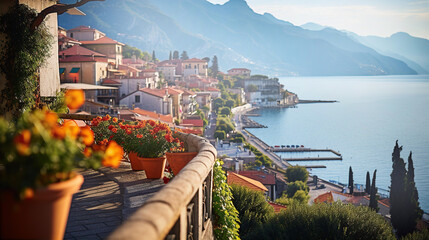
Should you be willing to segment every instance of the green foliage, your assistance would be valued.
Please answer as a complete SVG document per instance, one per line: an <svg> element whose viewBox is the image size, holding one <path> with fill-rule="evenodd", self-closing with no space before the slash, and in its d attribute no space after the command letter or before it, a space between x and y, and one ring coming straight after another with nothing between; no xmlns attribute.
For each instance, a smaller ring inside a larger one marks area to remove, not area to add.
<svg viewBox="0 0 429 240"><path fill-rule="evenodd" d="M187 51L183 51L180 58L182 60L188 60L189 58L188 53L187 55Z"/></svg>
<svg viewBox="0 0 429 240"><path fill-rule="evenodd" d="M218 131L215 131L214 136L214 138L218 138L220 140L224 140L226 138L226 134L225 131L220 130L216 130Z"/></svg>
<svg viewBox="0 0 429 240"><path fill-rule="evenodd" d="M327 204L315 204L311 206L305 205L290 205L286 211L283 211L276 215L260 228L249 235L248 239L262 240L269 239L283 239L285 240L294 239L355 239L378 240L383 239L394 240L395 237L389 224L379 215L364 206L357 207L352 205L344 205L340 203L335 203L331 205Z"/></svg>
<svg viewBox="0 0 429 240"><path fill-rule="evenodd" d="M122 56L125 58L131 58L134 56L139 59L147 60L151 59L151 58L150 54L139 49L138 48L127 45L124 45L122 49Z"/></svg>
<svg viewBox="0 0 429 240"><path fill-rule="evenodd" d="M230 115L231 113L231 109L228 107L223 107L221 110L221 114Z"/></svg>
<svg viewBox="0 0 429 240"><path fill-rule="evenodd" d="M428 229L425 228L421 231L416 231L407 235L400 239L403 240L425 240L429 239L429 233Z"/></svg>
<svg viewBox="0 0 429 240"><path fill-rule="evenodd" d="M239 222L238 212L233 204L232 200L232 196L231 189L227 183L226 174L222 169L223 161L217 160L214 165L213 170L213 176L214 180L213 189L213 201L214 229L215 239L240 239L238 232L240 227Z"/></svg>
<svg viewBox="0 0 429 240"><path fill-rule="evenodd" d="M308 191L300 190L298 190L298 192L297 190L292 198L296 203L304 204L308 203L308 201L310 197L308 193Z"/></svg>
<svg viewBox="0 0 429 240"><path fill-rule="evenodd" d="M173 59L176 59L174 60L179 59L179 53L176 49L173 53Z"/></svg>
<svg viewBox="0 0 429 240"><path fill-rule="evenodd" d="M402 150L402 145L400 148L397 140L392 155L392 161L393 163L391 177L390 202L391 203L390 210L392 226L393 226L399 236L404 236L414 231L418 220L422 217L422 211L419 206L418 199L418 193L414 181L414 170L411 155L411 153L409 159L409 170L412 173L407 173L404 160L400 157L400 153Z"/></svg>
<svg viewBox="0 0 429 240"><path fill-rule="evenodd" d="M286 177L288 181L288 182L301 181L306 183L308 179L309 174L306 168L301 166L291 166L286 169Z"/></svg>
<svg viewBox="0 0 429 240"><path fill-rule="evenodd" d="M235 207L239 213L239 218L241 223L240 230L240 237L246 240L246 236L253 230L259 227L264 223L268 221L274 214L274 210L271 205L266 202L265 198L261 192L255 191L245 187L236 185L232 185L233 203Z"/></svg>
<svg viewBox="0 0 429 240"><path fill-rule="evenodd" d="M234 142L237 143L243 143L244 141L244 139L240 137L236 137L235 139L234 137Z"/></svg>
<svg viewBox="0 0 429 240"><path fill-rule="evenodd" d="M254 92L258 91L258 87L256 85L252 84L251 84L247 86L247 91L250 92Z"/></svg>
<svg viewBox="0 0 429 240"><path fill-rule="evenodd" d="M212 66L210 67L211 71L212 77L216 78L219 71L218 60L216 55L214 56L213 57L212 62Z"/></svg>
<svg viewBox="0 0 429 240"><path fill-rule="evenodd" d="M6 84L0 95L0 116L10 112L15 120L25 111L34 107L38 93L37 89L40 88L39 76L38 71L49 55L52 38L47 27L43 23L33 31L31 28L31 22L36 18L37 13L26 5L21 4L17 4L10 8L9 12L0 17L0 33L6 38L0 42L0 71L5 74Z"/></svg>
<svg viewBox="0 0 429 240"><path fill-rule="evenodd" d="M375 170L373 174L373 178L372 183L370 194L370 200L369 207L375 211L376 212L380 211L379 210L378 204L378 200L376 184L376 171L378 170Z"/></svg>
<svg viewBox="0 0 429 240"><path fill-rule="evenodd" d="M350 190L350 194L353 194L354 187L353 172L351 166L349 168L349 179L348 186Z"/></svg>
<svg viewBox="0 0 429 240"><path fill-rule="evenodd" d="M365 192L368 194L370 194L371 189L370 180L370 175L369 171L367 171L366 178L366 183Z"/></svg>
<svg viewBox="0 0 429 240"><path fill-rule="evenodd" d="M235 100L229 99L231 100L227 100L225 104L227 107L232 108L234 107L236 103Z"/></svg>
<svg viewBox="0 0 429 240"><path fill-rule="evenodd" d="M288 183L287 188L287 196L291 198L292 197L293 197L298 190L302 190L308 193L309 189L309 188L306 183L305 183L301 181L294 181L296 182L292 182Z"/></svg>

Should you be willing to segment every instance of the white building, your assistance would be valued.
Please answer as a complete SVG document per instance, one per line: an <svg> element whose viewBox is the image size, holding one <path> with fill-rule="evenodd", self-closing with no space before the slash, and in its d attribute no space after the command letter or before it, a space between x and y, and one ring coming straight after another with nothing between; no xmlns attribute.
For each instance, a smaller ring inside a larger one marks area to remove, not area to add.
<svg viewBox="0 0 429 240"><path fill-rule="evenodd" d="M153 89L143 88L129 94L126 96L120 99L120 105L130 107L128 108L133 109L137 107L145 110L155 112L160 114L167 115L172 114L172 100L168 94L164 89Z"/></svg>

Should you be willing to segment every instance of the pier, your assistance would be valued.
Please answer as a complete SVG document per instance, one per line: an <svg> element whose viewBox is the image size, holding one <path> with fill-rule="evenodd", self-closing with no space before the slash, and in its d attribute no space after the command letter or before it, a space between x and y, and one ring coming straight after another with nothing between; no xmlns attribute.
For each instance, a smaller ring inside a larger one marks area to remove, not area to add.
<svg viewBox="0 0 429 240"><path fill-rule="evenodd" d="M342 157L308 157L304 158L282 158L283 161L289 161L287 162L294 161L329 161L341 161L342 159Z"/></svg>
<svg viewBox="0 0 429 240"><path fill-rule="evenodd" d="M308 168L326 168L326 166L324 165L296 165L298 166Z"/></svg>
<svg viewBox="0 0 429 240"><path fill-rule="evenodd" d="M275 152L331 152L336 155L340 157L342 157L342 155L338 152L334 150L330 149L320 149L304 148L298 147L300 148L273 148L272 151Z"/></svg>
<svg viewBox="0 0 429 240"><path fill-rule="evenodd" d="M298 103L300 104L313 103L335 103L339 101L335 100L302 100L300 99Z"/></svg>

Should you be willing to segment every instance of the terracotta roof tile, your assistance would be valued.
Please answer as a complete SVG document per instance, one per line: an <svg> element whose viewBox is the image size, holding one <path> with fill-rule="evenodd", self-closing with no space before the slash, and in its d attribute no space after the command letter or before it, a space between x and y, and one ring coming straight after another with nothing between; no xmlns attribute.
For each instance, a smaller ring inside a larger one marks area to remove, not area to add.
<svg viewBox="0 0 429 240"><path fill-rule="evenodd" d="M201 119L183 119L182 124L186 124L193 125L195 127L201 127L205 126L203 124L203 120Z"/></svg>
<svg viewBox="0 0 429 240"><path fill-rule="evenodd" d="M80 56L76 55L78 56L72 56L64 58L66 59L59 58L59 62L61 63L62 62L106 62L106 63L108 62L107 58L105 58L97 57L93 58L89 56Z"/></svg>
<svg viewBox="0 0 429 240"><path fill-rule="evenodd" d="M75 45L63 51L59 51L59 56L92 56L92 55L96 57L105 57L107 56L83 47L79 45Z"/></svg>
<svg viewBox="0 0 429 240"><path fill-rule="evenodd" d="M170 115L164 115L138 108L133 109L135 110L130 110L130 111L138 114L149 118L155 120L159 120L168 123L173 123L173 117Z"/></svg>
<svg viewBox="0 0 429 240"><path fill-rule="evenodd" d="M102 83L103 85L106 84L113 84L117 85L116 84L120 85L121 83L121 81L120 80L110 79L104 79Z"/></svg>
<svg viewBox="0 0 429 240"><path fill-rule="evenodd" d="M267 174L263 172L259 171L240 171L239 174L247 177L258 181L265 185L274 185L276 184L275 175L273 174Z"/></svg>
<svg viewBox="0 0 429 240"><path fill-rule="evenodd" d="M114 40L110 38L105 36L105 37L100 38L96 40L88 41L81 41L82 44L90 45L93 44L113 44L124 45L124 44Z"/></svg>
<svg viewBox="0 0 429 240"><path fill-rule="evenodd" d="M138 89L142 92L144 92L158 97L162 98L167 95L166 94L165 89L154 89L144 88L140 88L142 89Z"/></svg>
<svg viewBox="0 0 429 240"><path fill-rule="evenodd" d="M287 209L287 206L280 204L270 201L267 202L274 208L274 212L277 213L281 212L283 210Z"/></svg>
<svg viewBox="0 0 429 240"><path fill-rule="evenodd" d="M196 58L192 58L190 59L184 60L182 61L186 63L189 62L202 62L207 63L205 62L207 61Z"/></svg>
<svg viewBox="0 0 429 240"><path fill-rule="evenodd" d="M228 172L227 175L227 181L229 185L233 185L234 184L247 187L253 190L265 192L269 190L260 182L241 175L237 174L233 172Z"/></svg>
<svg viewBox="0 0 429 240"><path fill-rule="evenodd" d="M216 88L212 87L208 87L204 90L206 91L215 92L220 92L220 90Z"/></svg>

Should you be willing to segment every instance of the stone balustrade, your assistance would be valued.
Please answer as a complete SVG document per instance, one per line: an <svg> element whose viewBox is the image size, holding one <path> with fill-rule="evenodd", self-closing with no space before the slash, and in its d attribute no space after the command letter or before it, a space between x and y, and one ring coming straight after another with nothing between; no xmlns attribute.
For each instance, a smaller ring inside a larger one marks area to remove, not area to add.
<svg viewBox="0 0 429 240"><path fill-rule="evenodd" d="M195 151L199 152L197 156L189 162L173 180L165 186L153 196L108 237L108 239L146 239L150 240L161 239L213 239L212 212L213 167L217 153L215 148L211 145L207 139L190 134L178 133L178 137L185 143L189 151Z"/></svg>

